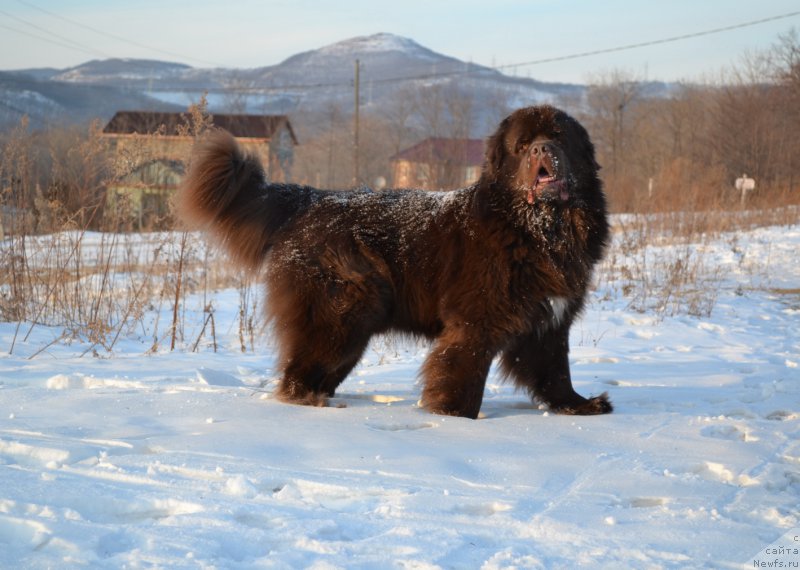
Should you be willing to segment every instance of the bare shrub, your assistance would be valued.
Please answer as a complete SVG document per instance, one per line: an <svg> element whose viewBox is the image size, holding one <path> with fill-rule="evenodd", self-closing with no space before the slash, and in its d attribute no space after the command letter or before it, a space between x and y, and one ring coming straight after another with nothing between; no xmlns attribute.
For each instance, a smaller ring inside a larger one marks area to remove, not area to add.
<svg viewBox="0 0 800 570"><path fill-rule="evenodd" d="M134 233L123 203L104 213L106 187L153 158L149 142L162 134L141 135L119 148L111 149L101 134L99 123L94 123L83 133L73 128L34 136L23 122L0 142L0 203L2 207L4 236L0 236L0 321L17 322L17 332L8 351L13 351L18 341L26 341L37 327L48 326L60 331L55 342L79 342L87 346L85 354L109 353L128 334L153 338L151 350L159 350L167 338L171 349L190 342L197 347L204 336L216 347L216 325L211 290L239 285L247 302L243 310L244 331L251 339L257 319L252 315L258 304L253 293L243 293L252 284L241 285L241 277L207 249L199 236L169 232ZM212 123L203 100L186 114L185 132L196 138ZM202 299L199 311L204 317L198 332L187 333L198 326L185 323L187 299L199 293ZM253 348L252 340L242 347Z"/></svg>

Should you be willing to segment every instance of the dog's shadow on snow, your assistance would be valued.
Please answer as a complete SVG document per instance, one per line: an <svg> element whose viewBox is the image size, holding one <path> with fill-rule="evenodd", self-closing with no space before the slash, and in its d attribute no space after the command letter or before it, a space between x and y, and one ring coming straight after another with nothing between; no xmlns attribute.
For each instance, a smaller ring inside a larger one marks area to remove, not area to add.
<svg viewBox="0 0 800 570"><path fill-rule="evenodd" d="M478 419L487 419L492 420L501 419L518 416L541 416L545 414L546 410L541 408L538 404L532 403L528 401L484 401Z"/></svg>
<svg viewBox="0 0 800 570"><path fill-rule="evenodd" d="M375 393L339 393L329 401L329 406L336 408L375 408L378 415L384 407L389 414L391 409L413 409L434 419L443 417L428 412L421 407L417 397L411 394L397 391L399 392ZM497 401L485 400L482 405L478 420L490 419L494 420L517 416L542 416L547 412L537 404L525 401Z"/></svg>

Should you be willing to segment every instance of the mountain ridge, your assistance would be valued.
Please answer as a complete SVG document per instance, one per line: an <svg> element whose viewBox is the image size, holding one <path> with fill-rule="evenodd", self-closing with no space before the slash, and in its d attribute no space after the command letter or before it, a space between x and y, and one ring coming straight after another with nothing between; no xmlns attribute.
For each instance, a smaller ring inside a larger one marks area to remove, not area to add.
<svg viewBox="0 0 800 570"><path fill-rule="evenodd" d="M274 65L251 68L196 68L182 63L150 59L120 58L93 60L62 70L47 68L0 72L0 127L17 122L23 113L28 114L36 126L62 122L80 122L92 118L108 119L125 105L139 105L141 110L182 110L206 92L211 112L240 112L300 114L334 104L349 108L353 99L352 87L356 59L360 62L361 81L368 94L362 101L364 106L379 105L405 84L415 88L435 86L452 87L469 92L479 107L501 97L513 106L552 101L564 96L581 97L585 86L544 82L533 79L505 75L494 69L464 61L429 49L408 38L388 33L379 33L347 39L293 55ZM96 100L94 106L74 105L74 91L79 88L88 95L102 87L102 95L89 97ZM73 96L67 96L68 86L72 86Z"/></svg>

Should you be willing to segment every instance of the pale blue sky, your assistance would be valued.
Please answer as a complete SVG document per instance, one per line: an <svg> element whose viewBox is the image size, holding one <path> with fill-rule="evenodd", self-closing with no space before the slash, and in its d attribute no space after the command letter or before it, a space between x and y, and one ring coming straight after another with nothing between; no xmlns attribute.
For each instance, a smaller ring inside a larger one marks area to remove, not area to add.
<svg viewBox="0 0 800 570"><path fill-rule="evenodd" d="M705 31L800 11L799 0L682 0L662 1L518 0L396 1L228 0L2 0L0 7L0 70L40 67L70 67L92 59L115 57L148 58L186 63L196 67L256 67L275 64L292 55L355 36L388 32L411 38L434 51L484 65L508 65L645 42ZM800 15L744 28L680 41L565 61L517 67L503 71L549 81L586 82L593 74L620 69L650 80L692 80L715 77L725 68L742 61L743 55L768 48L776 42L778 35L800 27Z"/></svg>

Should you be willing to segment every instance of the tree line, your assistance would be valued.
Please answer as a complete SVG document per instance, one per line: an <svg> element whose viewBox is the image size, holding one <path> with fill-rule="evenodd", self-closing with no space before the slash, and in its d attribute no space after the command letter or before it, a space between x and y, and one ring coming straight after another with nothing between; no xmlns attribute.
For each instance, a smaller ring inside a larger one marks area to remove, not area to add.
<svg viewBox="0 0 800 570"><path fill-rule="evenodd" d="M613 210L623 212L718 208L739 203L740 194L734 189L735 179L745 174L755 179L758 191L749 198L765 205L799 201L800 160L800 39L794 30L780 36L770 50L746 56L741 62L702 82L671 84L667 94L652 95L646 78L625 70L612 70L592 77L582 97L564 97L553 102L578 118L587 127L594 142L605 185ZM393 100L361 117L361 182L368 184L392 171L388 162L395 153L426 137L467 138L486 135L511 109L508 94L498 93L489 107L477 105L468 92L452 85L398 91ZM352 185L352 116L345 107L333 105L311 116L297 151L296 177L305 183L331 188L346 188Z"/></svg>

